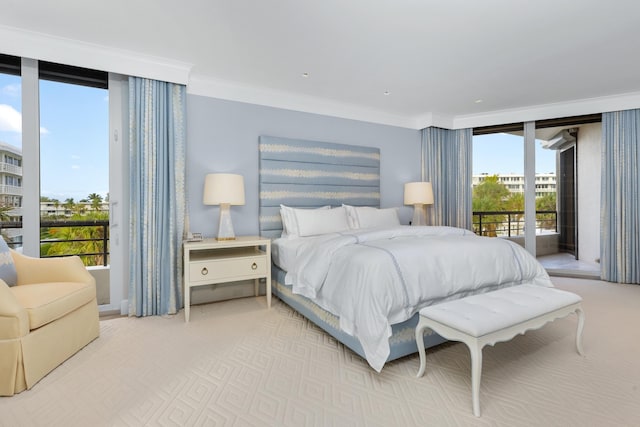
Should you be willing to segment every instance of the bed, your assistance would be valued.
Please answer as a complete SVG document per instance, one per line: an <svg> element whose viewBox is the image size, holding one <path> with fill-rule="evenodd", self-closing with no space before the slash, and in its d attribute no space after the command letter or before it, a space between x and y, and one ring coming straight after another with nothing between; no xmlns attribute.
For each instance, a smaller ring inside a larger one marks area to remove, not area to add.
<svg viewBox="0 0 640 427"><path fill-rule="evenodd" d="M542 267L520 247L504 240L478 237L469 231L450 227L412 227L399 225L399 221L391 219L392 209L380 209L380 151L375 148L265 136L261 136L259 143L260 167L260 234L271 239L275 265L272 270L273 294L366 360L376 371L380 371L386 362L417 352L414 332L420 308L437 302L523 283L552 286L548 276ZM445 340L432 332L424 337L426 347L434 346ZM463 246L469 260L480 260L476 264L465 261ZM283 230L283 220L288 229Z"/></svg>

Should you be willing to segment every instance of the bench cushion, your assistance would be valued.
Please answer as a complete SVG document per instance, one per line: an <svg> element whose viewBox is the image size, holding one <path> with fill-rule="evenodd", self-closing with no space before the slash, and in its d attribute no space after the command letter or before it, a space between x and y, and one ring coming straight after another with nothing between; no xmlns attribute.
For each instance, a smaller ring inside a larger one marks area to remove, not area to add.
<svg viewBox="0 0 640 427"><path fill-rule="evenodd" d="M451 327L476 338L492 333L535 318L579 302L583 298L573 293L553 288L527 284L515 286L446 302L421 309L420 315Z"/></svg>
<svg viewBox="0 0 640 427"><path fill-rule="evenodd" d="M91 284L72 282L56 282L52 283L31 284L11 287L11 290L18 301L26 310L29 318L29 329L33 330L58 319L86 304L92 301L96 297L95 287Z"/></svg>

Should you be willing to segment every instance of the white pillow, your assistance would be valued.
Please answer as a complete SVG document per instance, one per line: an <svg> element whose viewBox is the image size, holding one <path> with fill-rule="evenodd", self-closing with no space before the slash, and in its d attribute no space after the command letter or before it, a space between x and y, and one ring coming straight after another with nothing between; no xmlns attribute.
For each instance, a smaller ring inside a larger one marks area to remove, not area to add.
<svg viewBox="0 0 640 427"><path fill-rule="evenodd" d="M363 228L386 228L398 226L401 224L400 223L396 208L379 209L372 207L356 207L344 205L350 217L350 225L352 229Z"/></svg>
<svg viewBox="0 0 640 427"><path fill-rule="evenodd" d="M282 220L283 227L283 231L281 237L290 239L299 237L299 232L298 225L295 214L295 211L302 210L306 211L309 210L315 210L319 209L323 210L330 209L329 205L318 208L309 208L305 209L293 208L280 204L280 212Z"/></svg>
<svg viewBox="0 0 640 427"><path fill-rule="evenodd" d="M356 209L354 206L348 205L343 204L342 207L346 209L349 225L351 229L356 229L360 228L358 223L357 212L356 214Z"/></svg>
<svg viewBox="0 0 640 427"><path fill-rule="evenodd" d="M301 237L333 233L349 230L349 225L346 210L342 207L332 209L300 210L295 211L296 220L298 225L299 235Z"/></svg>

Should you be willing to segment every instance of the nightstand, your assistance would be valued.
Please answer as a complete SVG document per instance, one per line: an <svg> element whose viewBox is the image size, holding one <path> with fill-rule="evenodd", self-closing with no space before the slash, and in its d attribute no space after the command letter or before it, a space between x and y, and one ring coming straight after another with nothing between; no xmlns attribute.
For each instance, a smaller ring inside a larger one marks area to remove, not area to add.
<svg viewBox="0 0 640 427"><path fill-rule="evenodd" d="M190 310L191 288L198 286L255 279L255 295L258 296L259 286L259 279L266 278L266 291L267 307L270 308L271 302L271 241L257 236L241 236L234 240L218 241L214 239L205 239L201 241L187 241L183 242L184 270L184 297L185 321L189 323Z"/></svg>

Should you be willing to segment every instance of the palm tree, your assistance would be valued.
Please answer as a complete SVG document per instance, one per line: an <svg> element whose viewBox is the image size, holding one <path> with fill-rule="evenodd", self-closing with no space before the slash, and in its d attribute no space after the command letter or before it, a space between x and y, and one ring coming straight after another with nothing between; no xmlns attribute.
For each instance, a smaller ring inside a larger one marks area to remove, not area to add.
<svg viewBox="0 0 640 427"><path fill-rule="evenodd" d="M56 199L53 199L53 203L55 210L56 214L56 218L58 215L58 209L60 206L60 201Z"/></svg>
<svg viewBox="0 0 640 427"><path fill-rule="evenodd" d="M65 209L65 214L67 214L67 212L70 214L74 211L75 205L74 199L72 198L67 198L64 203L63 206Z"/></svg>
<svg viewBox="0 0 640 427"><path fill-rule="evenodd" d="M11 217L9 213L14 208L10 206L1 205L3 206L0 206L0 221L10 221Z"/></svg>
<svg viewBox="0 0 640 427"><path fill-rule="evenodd" d="M96 193L93 193L89 194L88 199L89 200L94 211L100 211L102 206L102 202L103 200L102 196Z"/></svg>
<svg viewBox="0 0 640 427"><path fill-rule="evenodd" d="M60 242L51 242L41 246L41 255L49 256L62 255L70 255L75 254L80 256L84 264L88 266L103 265L104 261L103 253L109 249L104 247L104 235L105 229L101 226L80 226L76 227L54 227L48 228L41 237L43 240L50 239L60 240ZM80 255L81 254L94 254L92 255Z"/></svg>

